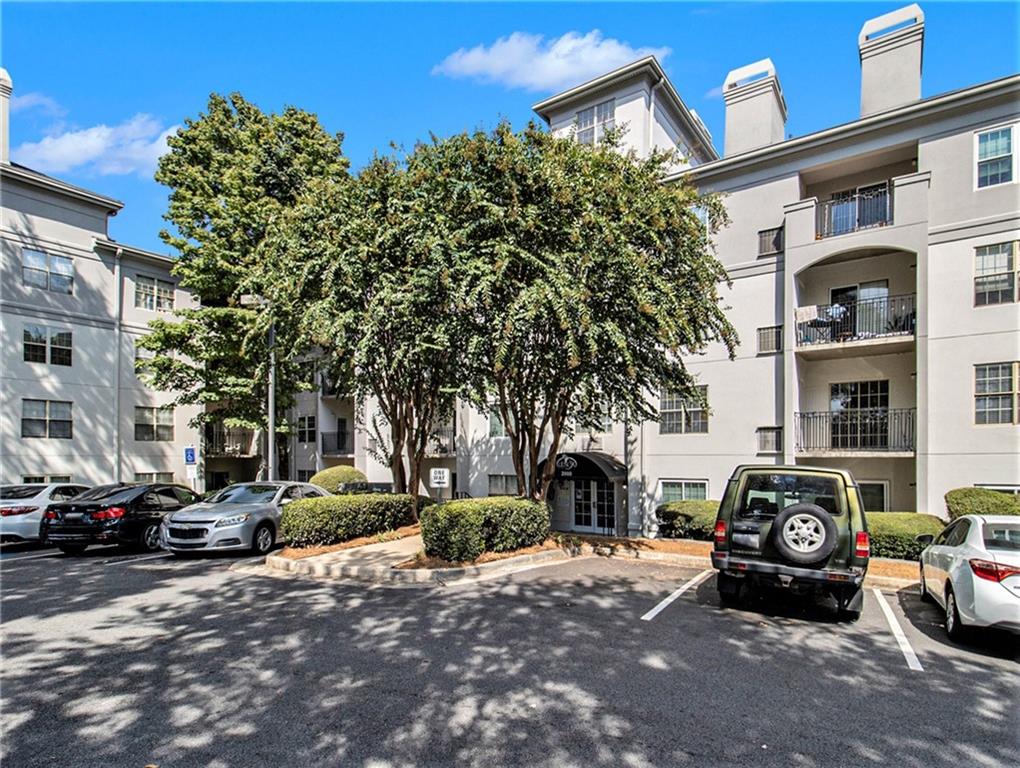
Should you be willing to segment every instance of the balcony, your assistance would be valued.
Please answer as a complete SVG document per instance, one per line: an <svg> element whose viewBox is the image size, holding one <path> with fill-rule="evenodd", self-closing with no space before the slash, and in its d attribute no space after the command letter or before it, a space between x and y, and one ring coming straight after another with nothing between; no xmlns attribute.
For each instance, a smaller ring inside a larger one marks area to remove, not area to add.
<svg viewBox="0 0 1020 768"><path fill-rule="evenodd" d="M455 451L455 431L452 425L436 428L426 445L426 454L432 456L444 456L453 455Z"/></svg>
<svg viewBox="0 0 1020 768"><path fill-rule="evenodd" d="M209 457L249 457L255 455L254 444L254 430L242 428L229 428L219 424L206 424L205 429L205 454Z"/></svg>
<svg viewBox="0 0 1020 768"><path fill-rule="evenodd" d="M840 194L831 200L818 203L816 210L816 238L821 239L877 227L887 226L893 223L893 198L892 191L888 182L868 187L861 188L855 193Z"/></svg>
<svg viewBox="0 0 1020 768"><path fill-rule="evenodd" d="M324 372L320 374L320 393L323 398L343 399L350 395L342 389L338 381L327 373Z"/></svg>
<svg viewBox="0 0 1020 768"><path fill-rule="evenodd" d="M821 358L860 354L864 347L876 347L874 353L889 354L908 350L913 345L916 317L916 293L896 296L857 300L850 302L802 307L797 309L796 336L797 351L806 357Z"/></svg>
<svg viewBox="0 0 1020 768"><path fill-rule="evenodd" d="M353 437L352 433L346 432L322 432L320 435L322 456L335 456L350 455L354 454Z"/></svg>
<svg viewBox="0 0 1020 768"><path fill-rule="evenodd" d="M892 456L897 455L912 456L916 448L916 408L902 409L870 408L866 409L850 409L834 412L800 412L795 414L796 443L795 450L798 455L811 456L854 456L871 455Z"/></svg>

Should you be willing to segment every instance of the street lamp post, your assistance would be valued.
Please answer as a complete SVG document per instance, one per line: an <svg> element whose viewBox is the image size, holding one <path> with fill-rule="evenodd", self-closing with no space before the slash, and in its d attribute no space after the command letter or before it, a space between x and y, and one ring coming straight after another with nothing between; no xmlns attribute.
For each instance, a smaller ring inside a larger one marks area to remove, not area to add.
<svg viewBox="0 0 1020 768"><path fill-rule="evenodd" d="M276 430L275 397L276 364L275 353L275 323L271 323L268 334L269 358L267 409L268 422L267 437L267 459L268 479L272 481L278 479L276 444L275 436ZM262 296L255 294L244 294L241 298L241 305L246 307L255 306L262 308L270 307L270 302Z"/></svg>

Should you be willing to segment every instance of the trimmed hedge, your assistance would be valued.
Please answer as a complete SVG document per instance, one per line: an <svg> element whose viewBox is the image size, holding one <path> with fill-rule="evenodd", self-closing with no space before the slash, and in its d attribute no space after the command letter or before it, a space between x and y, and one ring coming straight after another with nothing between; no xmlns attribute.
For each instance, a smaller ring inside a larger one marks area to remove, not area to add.
<svg viewBox="0 0 1020 768"><path fill-rule="evenodd" d="M285 506L282 513L281 526L281 536L289 546L298 547L329 545L398 528L412 523L411 507L412 496L400 494L352 494L297 500Z"/></svg>
<svg viewBox="0 0 1020 768"><path fill-rule="evenodd" d="M337 493L340 485L345 483L366 481L366 476L353 466L341 465L327 468L315 474L310 478L309 482L319 486L333 494Z"/></svg>
<svg viewBox="0 0 1020 768"><path fill-rule="evenodd" d="M451 562L468 562L476 560L484 551L499 552L511 551L538 544L549 536L549 512L546 505L526 499L509 497L489 497L487 498L457 500L428 507L420 515L423 542L426 554Z"/></svg>
<svg viewBox="0 0 1020 768"><path fill-rule="evenodd" d="M1020 499L1014 495L998 492L986 488L966 487L952 490L945 494L945 500L950 519L955 519L961 516L970 514L987 515L1020 515Z"/></svg>
<svg viewBox="0 0 1020 768"><path fill-rule="evenodd" d="M656 510L659 523L659 535L665 538L674 538L704 540L709 541L713 539L714 526L720 501L704 500L706 501L677 501L662 505Z"/></svg>
<svg viewBox="0 0 1020 768"><path fill-rule="evenodd" d="M913 512L873 512L866 515L868 525L872 557L895 558L909 560L918 560L921 552L925 546L915 540L916 535L927 534L937 535L947 525L944 521L932 515Z"/></svg>

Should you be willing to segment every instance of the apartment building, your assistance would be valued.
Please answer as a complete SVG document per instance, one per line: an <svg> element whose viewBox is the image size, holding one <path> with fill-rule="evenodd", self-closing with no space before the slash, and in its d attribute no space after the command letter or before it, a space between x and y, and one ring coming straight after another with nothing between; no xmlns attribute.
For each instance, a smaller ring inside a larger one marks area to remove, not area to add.
<svg viewBox="0 0 1020 768"><path fill-rule="evenodd" d="M158 480L187 481L183 455L184 447L199 444L199 434L187 424L197 413L196 408L165 408L171 397L147 388L135 373L136 340L146 333L148 321L176 308L194 305L192 297L170 275L170 258L115 242L108 236L108 220L122 208L123 203L10 162L9 105L13 83L5 70L0 70L0 393L0 482L76 481L90 484Z"/></svg>

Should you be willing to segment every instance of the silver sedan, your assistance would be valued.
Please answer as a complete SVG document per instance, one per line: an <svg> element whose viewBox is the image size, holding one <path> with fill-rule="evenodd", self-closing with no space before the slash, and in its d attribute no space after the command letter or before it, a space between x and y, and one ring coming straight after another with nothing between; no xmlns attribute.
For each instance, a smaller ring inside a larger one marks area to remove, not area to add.
<svg viewBox="0 0 1020 768"><path fill-rule="evenodd" d="M164 517L160 530L160 541L163 548L177 554L205 551L249 550L255 554L262 555L268 553L277 541L283 507L296 499L330 496L326 490L308 483L283 482L254 482L230 485L207 500L187 507Z"/></svg>

